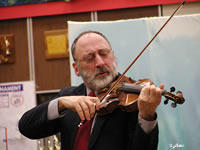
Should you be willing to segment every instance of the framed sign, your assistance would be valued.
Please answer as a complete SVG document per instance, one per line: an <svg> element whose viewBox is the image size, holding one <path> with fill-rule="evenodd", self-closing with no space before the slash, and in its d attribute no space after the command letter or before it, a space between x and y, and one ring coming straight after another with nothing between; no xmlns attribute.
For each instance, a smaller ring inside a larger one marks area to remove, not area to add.
<svg viewBox="0 0 200 150"><path fill-rule="evenodd" d="M63 29L64 30L56 30L48 31L44 31L45 45L45 53L46 59L52 59L67 58L69 57L68 46L68 39L67 30Z"/></svg>

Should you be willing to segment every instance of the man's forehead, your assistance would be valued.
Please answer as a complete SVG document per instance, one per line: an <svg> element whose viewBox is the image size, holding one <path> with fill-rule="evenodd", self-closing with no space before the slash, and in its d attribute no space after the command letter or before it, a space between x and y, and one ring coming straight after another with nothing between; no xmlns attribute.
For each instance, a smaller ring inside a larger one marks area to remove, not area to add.
<svg viewBox="0 0 200 150"><path fill-rule="evenodd" d="M87 40L91 39L91 40L95 38L98 39L104 39L104 40L106 39L102 36L96 33L87 33L83 35L78 39L77 43L78 43L83 40Z"/></svg>
<svg viewBox="0 0 200 150"><path fill-rule="evenodd" d="M104 48L110 48L110 46L107 40L102 36L98 34L94 33L88 33L86 34L81 36L78 40L76 45L76 49L77 47L78 49L81 48L86 47L84 46L88 47L92 46L93 48L96 47L103 46L107 46Z"/></svg>

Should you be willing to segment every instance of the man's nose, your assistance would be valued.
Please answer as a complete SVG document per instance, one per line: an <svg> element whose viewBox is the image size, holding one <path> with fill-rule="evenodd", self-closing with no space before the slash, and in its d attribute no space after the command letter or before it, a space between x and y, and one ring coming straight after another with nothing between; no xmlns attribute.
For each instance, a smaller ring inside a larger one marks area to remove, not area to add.
<svg viewBox="0 0 200 150"><path fill-rule="evenodd" d="M103 66L105 63L103 59L100 55L96 55L95 62L96 60L96 67L101 66Z"/></svg>

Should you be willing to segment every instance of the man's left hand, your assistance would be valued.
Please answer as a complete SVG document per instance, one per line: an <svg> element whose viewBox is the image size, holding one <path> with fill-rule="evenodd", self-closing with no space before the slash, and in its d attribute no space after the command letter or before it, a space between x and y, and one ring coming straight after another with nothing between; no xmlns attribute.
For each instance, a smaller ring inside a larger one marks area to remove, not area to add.
<svg viewBox="0 0 200 150"><path fill-rule="evenodd" d="M142 89L137 102L138 104L139 116L144 119L150 121L154 120L155 119L155 115L156 109L160 103L161 101L162 88L163 90L164 88L164 84L160 84L159 88L154 85L148 85L146 86Z"/></svg>

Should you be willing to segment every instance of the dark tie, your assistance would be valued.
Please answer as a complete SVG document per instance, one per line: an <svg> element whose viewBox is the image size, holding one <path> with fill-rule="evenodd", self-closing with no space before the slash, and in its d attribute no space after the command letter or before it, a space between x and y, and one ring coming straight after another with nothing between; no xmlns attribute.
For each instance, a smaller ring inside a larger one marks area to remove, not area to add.
<svg viewBox="0 0 200 150"><path fill-rule="evenodd" d="M94 119L92 119L87 121L82 125L81 125L78 131L74 144L73 150L88 150L88 146L89 142L91 129L92 124L92 120ZM87 95L90 96L95 96L95 93L93 92L91 92Z"/></svg>

